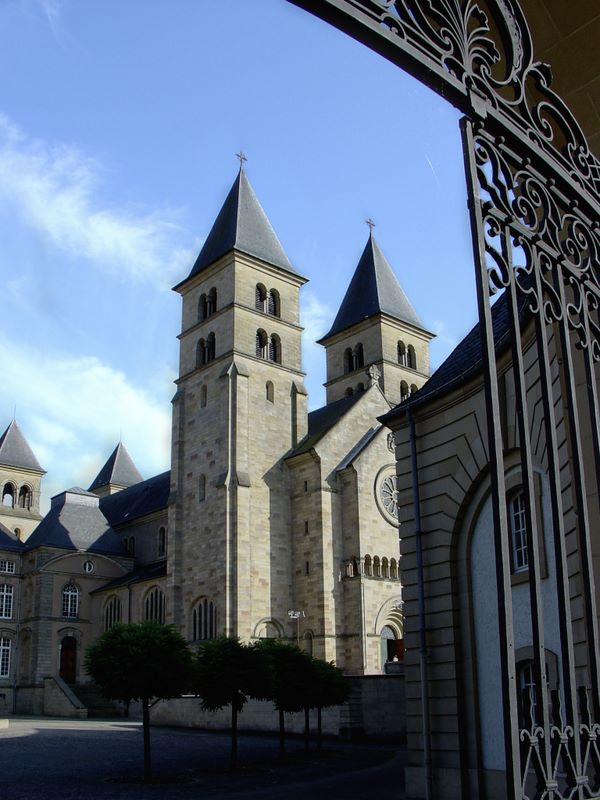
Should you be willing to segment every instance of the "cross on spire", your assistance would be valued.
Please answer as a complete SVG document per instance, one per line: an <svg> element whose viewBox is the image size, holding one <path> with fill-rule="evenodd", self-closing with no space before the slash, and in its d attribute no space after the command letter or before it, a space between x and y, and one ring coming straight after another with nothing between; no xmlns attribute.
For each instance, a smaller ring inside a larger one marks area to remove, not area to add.
<svg viewBox="0 0 600 800"><path fill-rule="evenodd" d="M247 158L242 150L239 151L241 152L237 153L236 152L236 157L239 159L240 163L240 171L241 169L242 171L244 162L247 161Z"/></svg>
<svg viewBox="0 0 600 800"><path fill-rule="evenodd" d="M366 221L365 221L368 226L370 230L371 235L376 224L372 218L368 217Z"/></svg>

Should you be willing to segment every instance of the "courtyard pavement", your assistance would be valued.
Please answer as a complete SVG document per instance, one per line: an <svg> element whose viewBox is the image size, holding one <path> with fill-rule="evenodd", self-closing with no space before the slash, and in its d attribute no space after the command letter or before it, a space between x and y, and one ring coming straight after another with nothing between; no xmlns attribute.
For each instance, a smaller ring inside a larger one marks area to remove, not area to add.
<svg viewBox="0 0 600 800"><path fill-rule="evenodd" d="M314 750L305 755L303 739L289 736L285 761L278 761L278 741L276 736L239 734L239 766L234 774L229 769L229 734L177 728L151 728L151 744L155 782L150 785L141 783L143 760L141 723L125 720L100 721L90 720L81 721L18 717L10 719L8 728L0 728L0 798L19 800L194 800L201 798L287 800L336 800L370 800L377 796L385 796L387 800L402 800L404 751L393 744L357 744L325 739L321 754Z"/></svg>

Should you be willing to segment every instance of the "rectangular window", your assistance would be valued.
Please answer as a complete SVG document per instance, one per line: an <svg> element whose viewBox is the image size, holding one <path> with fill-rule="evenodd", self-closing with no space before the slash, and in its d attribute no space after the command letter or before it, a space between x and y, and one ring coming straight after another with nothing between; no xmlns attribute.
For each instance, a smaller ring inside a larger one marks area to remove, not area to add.
<svg viewBox="0 0 600 800"><path fill-rule="evenodd" d="M304 524L304 533L307 534L309 533L309 526L308 521L305 521Z"/></svg>
<svg viewBox="0 0 600 800"><path fill-rule="evenodd" d="M0 618L5 619L12 619L13 597L13 587L8 585L2 585L0 588Z"/></svg>
<svg viewBox="0 0 600 800"><path fill-rule="evenodd" d="M14 574L16 570L16 566L14 561L0 560L0 573L10 574Z"/></svg>
<svg viewBox="0 0 600 800"><path fill-rule="evenodd" d="M513 569L515 572L528 570L527 538L525 504L524 492L519 492L509 501L509 518L512 544L513 560Z"/></svg>
<svg viewBox="0 0 600 800"><path fill-rule="evenodd" d="M5 637L0 637L0 677L9 677L10 671L10 664L11 640Z"/></svg>
<svg viewBox="0 0 600 800"><path fill-rule="evenodd" d="M305 564L305 574L308 575L309 575L310 570L309 565L309 561L306 561Z"/></svg>

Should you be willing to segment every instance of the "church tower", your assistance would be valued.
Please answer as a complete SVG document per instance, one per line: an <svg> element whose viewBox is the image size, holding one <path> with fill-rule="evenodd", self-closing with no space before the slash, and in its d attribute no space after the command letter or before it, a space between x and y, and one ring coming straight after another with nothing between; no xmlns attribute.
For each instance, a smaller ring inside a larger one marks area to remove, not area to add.
<svg viewBox="0 0 600 800"><path fill-rule="evenodd" d="M14 418L0 438L0 490L1 494L0 521L22 541L27 539L42 518L39 507L40 501L41 482L44 472Z"/></svg>
<svg viewBox="0 0 600 800"><path fill-rule="evenodd" d="M299 288L306 282L289 261L246 176L242 166L188 277L174 288L182 295L179 377L173 404L172 458L167 581L167 617L178 626L189 640L203 639L215 634L237 635L243 638L280 633L281 620L286 618L291 601L290 496L287 471L281 458L305 435L307 428L306 394L303 385L299 315Z"/></svg>
<svg viewBox="0 0 600 800"><path fill-rule="evenodd" d="M433 335L424 328L373 235L372 228L370 235L340 307L331 329L318 342L326 347L327 370L326 394L328 404L366 388L364 373L367 366L376 365L380 373L380 386L389 402L394 406L421 387L429 377L429 343Z"/></svg>

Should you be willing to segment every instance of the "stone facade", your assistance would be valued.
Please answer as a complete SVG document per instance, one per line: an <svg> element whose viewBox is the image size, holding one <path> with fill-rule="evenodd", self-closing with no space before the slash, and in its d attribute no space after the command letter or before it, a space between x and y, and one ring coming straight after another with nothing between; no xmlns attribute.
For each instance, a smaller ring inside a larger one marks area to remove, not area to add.
<svg viewBox="0 0 600 800"><path fill-rule="evenodd" d="M428 333L420 324L371 236L359 266L370 282L367 313L360 312L351 282L347 302L336 319L337 332L325 341L328 367L327 405L310 413L303 379L299 298L304 279L290 264L242 171L188 277L175 288L182 296L179 373L173 407L171 472L143 481L120 442L88 491L74 488L53 498L51 510L23 544L14 534L12 507L0 514L0 561L4 545L17 566L5 581L15 586L11 614L0 621L0 639L9 650L0 682L9 711L44 711L44 680L54 703L71 709L72 697L57 698L62 686L86 683L82 657L89 642L114 623L150 619L174 623L190 643L225 634L247 641L274 636L291 641L355 675L383 675L386 661L402 656L403 621L399 563L399 535L393 455L386 431L376 419L398 402L401 380L420 387L429 372ZM2 443L0 439L1 480L17 479L17 466L2 463ZM344 351L361 344L362 358L349 369ZM382 305L382 281L395 299L391 307ZM32 481L34 514L42 472ZM410 365L400 354L399 341L412 350Z"/></svg>

